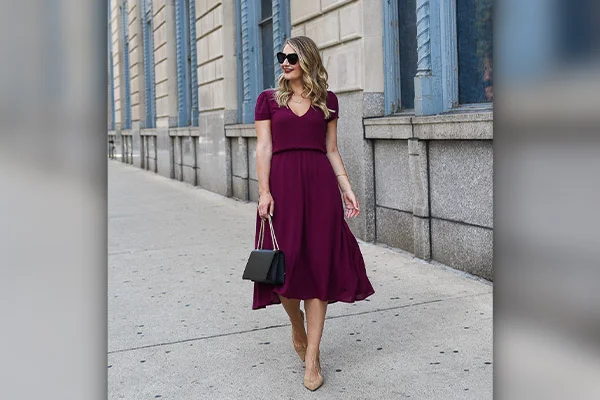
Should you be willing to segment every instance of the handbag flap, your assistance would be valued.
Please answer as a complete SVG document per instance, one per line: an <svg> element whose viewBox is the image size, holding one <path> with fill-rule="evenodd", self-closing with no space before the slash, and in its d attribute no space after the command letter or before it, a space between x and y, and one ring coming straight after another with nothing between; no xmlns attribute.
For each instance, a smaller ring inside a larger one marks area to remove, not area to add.
<svg viewBox="0 0 600 400"><path fill-rule="evenodd" d="M250 255L242 278L245 279L255 281L264 281L266 280L274 258L277 254L277 250L253 250Z"/></svg>

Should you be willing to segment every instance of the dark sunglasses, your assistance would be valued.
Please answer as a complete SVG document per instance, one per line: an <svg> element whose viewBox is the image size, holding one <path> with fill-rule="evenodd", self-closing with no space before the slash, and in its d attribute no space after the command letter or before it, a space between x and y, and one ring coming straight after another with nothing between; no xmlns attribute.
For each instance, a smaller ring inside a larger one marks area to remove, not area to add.
<svg viewBox="0 0 600 400"><path fill-rule="evenodd" d="M297 54L295 53L286 54L282 52L278 52L276 55L277 59L280 64L283 64L287 57L289 64L294 65L298 62L299 58Z"/></svg>

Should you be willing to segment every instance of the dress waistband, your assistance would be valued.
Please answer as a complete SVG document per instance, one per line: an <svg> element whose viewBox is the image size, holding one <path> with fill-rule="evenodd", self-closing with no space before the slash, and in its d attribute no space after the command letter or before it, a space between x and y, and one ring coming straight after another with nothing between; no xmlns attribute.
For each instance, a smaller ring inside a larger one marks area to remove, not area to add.
<svg viewBox="0 0 600 400"><path fill-rule="evenodd" d="M311 148L289 148L285 149L280 149L276 151L273 151L272 155L275 155L288 152L297 151L307 151L318 152L324 154L328 154L323 149Z"/></svg>

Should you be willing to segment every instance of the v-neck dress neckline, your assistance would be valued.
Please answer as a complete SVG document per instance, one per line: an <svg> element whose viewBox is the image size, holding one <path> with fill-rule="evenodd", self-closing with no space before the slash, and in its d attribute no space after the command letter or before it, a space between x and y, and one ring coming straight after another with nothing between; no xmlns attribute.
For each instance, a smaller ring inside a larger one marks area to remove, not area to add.
<svg viewBox="0 0 600 400"><path fill-rule="evenodd" d="M305 116L313 107L313 104L309 105L308 109L301 115L296 114L289 105L289 102L287 106L287 107L296 117L301 118Z"/></svg>

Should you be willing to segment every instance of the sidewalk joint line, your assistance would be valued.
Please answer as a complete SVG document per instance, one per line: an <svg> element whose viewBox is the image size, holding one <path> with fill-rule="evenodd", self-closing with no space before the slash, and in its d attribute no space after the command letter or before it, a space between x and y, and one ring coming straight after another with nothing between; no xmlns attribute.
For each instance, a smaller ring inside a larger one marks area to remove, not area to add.
<svg viewBox="0 0 600 400"><path fill-rule="evenodd" d="M289 326L292 324L286 323L287 324L282 324L240 331L212 335L195 338L184 339L176 341L153 344L123 349L108 351L107 355L150 348L172 345L189 342L230 336L283 327ZM360 312L329 317L326 317L326 320L369 314L380 312L412 307L422 305L437 303L445 301L491 294L494 292L489 290L489 292L485 292L461 296L432 300L392 307L364 311Z"/></svg>

